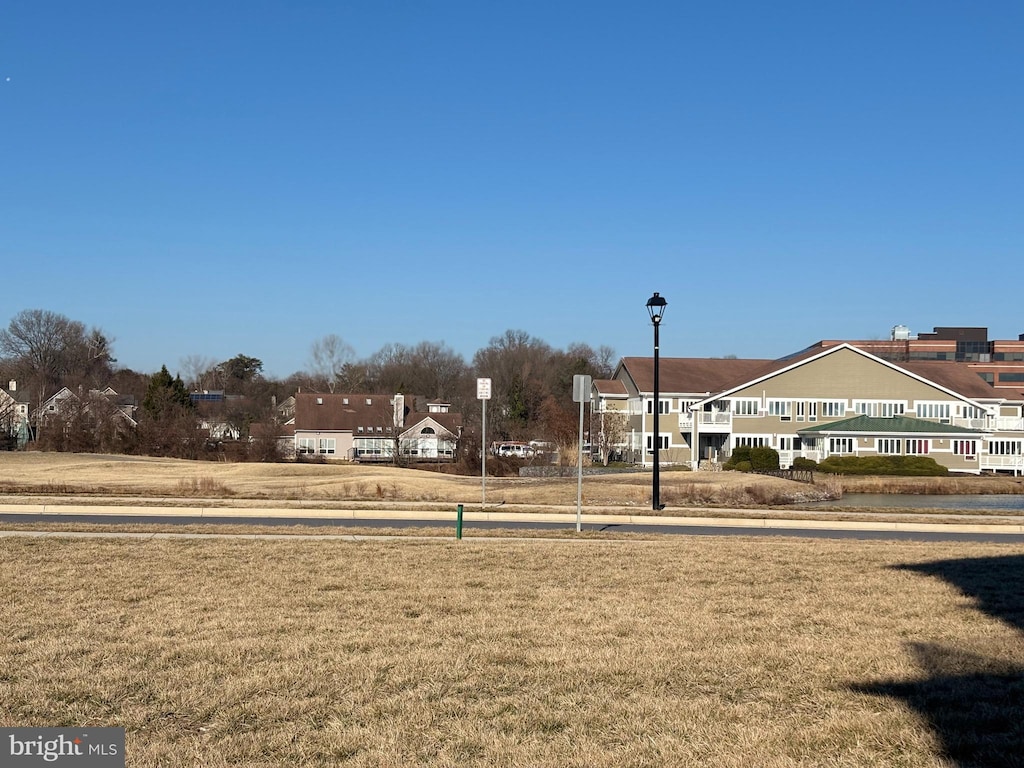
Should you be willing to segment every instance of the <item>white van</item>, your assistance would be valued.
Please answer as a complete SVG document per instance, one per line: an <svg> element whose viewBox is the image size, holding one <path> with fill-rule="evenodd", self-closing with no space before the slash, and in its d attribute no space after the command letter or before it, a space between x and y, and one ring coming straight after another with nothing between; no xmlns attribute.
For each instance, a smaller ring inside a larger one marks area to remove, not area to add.
<svg viewBox="0 0 1024 768"><path fill-rule="evenodd" d="M524 459L533 457L535 452L533 448L529 445L524 443L517 443L507 442L505 443L499 443L494 451L496 455L504 457L511 457Z"/></svg>

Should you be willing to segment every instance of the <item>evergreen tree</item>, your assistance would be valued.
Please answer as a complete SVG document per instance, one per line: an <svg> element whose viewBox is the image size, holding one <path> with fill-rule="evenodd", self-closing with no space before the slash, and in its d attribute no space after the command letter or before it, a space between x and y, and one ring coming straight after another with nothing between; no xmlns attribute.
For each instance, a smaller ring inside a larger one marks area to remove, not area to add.
<svg viewBox="0 0 1024 768"><path fill-rule="evenodd" d="M179 375L172 378L165 364L159 372L152 376L142 403L142 408L152 419L157 420L170 415L177 415L183 410L192 410L193 406L188 391Z"/></svg>

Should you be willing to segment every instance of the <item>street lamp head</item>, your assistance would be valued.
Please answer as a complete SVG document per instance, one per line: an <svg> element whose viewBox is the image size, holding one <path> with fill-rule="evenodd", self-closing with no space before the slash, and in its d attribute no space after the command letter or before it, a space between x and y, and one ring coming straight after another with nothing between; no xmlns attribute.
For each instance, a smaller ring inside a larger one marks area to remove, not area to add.
<svg viewBox="0 0 1024 768"><path fill-rule="evenodd" d="M652 321L655 325L659 324L663 316L667 301L656 291L646 304Z"/></svg>

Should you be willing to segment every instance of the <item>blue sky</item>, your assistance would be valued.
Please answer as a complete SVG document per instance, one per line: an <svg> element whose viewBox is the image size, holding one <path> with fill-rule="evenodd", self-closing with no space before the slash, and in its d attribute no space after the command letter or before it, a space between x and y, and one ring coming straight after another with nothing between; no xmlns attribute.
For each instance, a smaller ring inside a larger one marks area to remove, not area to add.
<svg viewBox="0 0 1024 768"><path fill-rule="evenodd" d="M260 358L275 377L306 368L313 341L337 333L363 358L389 343L443 342L467 358L507 329L521 329L560 349L577 340L628 355L650 355L652 335L644 304L654 290L669 299L661 336L663 355L777 357L824 338L884 338L895 323L923 333L938 325L988 326L991 339L1024 334L1020 290L1024 218L1024 45L1024 3L990 2L489 2L53 2L7 3L0 28L0 259L6 273L0 325L24 308L54 310L109 334L120 364L146 373L195 355L222 361L240 353Z"/></svg>

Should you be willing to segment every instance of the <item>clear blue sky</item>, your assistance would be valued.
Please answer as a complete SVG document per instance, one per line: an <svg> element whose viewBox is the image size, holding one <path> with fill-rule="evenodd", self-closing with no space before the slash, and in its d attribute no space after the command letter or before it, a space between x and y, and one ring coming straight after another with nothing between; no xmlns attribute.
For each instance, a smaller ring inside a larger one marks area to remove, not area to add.
<svg viewBox="0 0 1024 768"><path fill-rule="evenodd" d="M195 354L222 361L240 353L263 359L267 373L282 377L307 366L311 342L333 332L364 358L388 343L443 342L467 358L507 329L521 329L561 349L575 341L611 346L620 355L650 355L652 335L644 304L654 290L669 299L661 337L664 356L778 357L824 338L884 338L898 322L922 333L937 325L987 325L992 339L1024 333L1021 286L1024 238L1024 2L980 2L528 2L373 0L362 2L35 2L6 3L0 22L0 258L4 271L0 326L22 309L48 309L105 330L122 365L147 373Z"/></svg>

